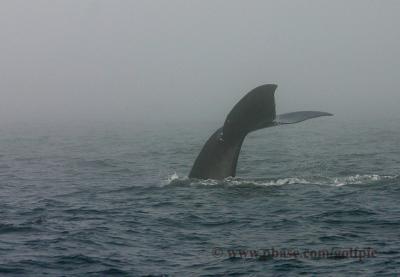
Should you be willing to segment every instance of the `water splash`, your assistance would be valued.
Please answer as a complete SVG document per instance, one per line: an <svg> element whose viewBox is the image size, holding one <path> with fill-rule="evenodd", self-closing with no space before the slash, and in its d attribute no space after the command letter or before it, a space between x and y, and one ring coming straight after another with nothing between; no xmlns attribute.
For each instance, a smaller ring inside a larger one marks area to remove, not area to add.
<svg viewBox="0 0 400 277"><path fill-rule="evenodd" d="M175 173L168 177L167 182L170 183L174 181L175 180L176 180L180 178L176 172Z"/></svg>
<svg viewBox="0 0 400 277"><path fill-rule="evenodd" d="M333 184L338 187L346 185L355 184L362 184L380 181L385 179L387 180L394 179L398 177L398 175L380 175L374 174L368 175L370 174L362 175L358 174L353 176L341 177L333 178Z"/></svg>
<svg viewBox="0 0 400 277"><path fill-rule="evenodd" d="M395 179L399 177L398 175L388 175L366 174L363 175L359 174L341 177L323 177L319 176L301 177L292 177L273 179L246 179L229 177L223 180L217 180L209 179L205 180L195 179L190 179L187 177L181 177L175 172L164 181L164 185L187 185L191 186L195 185L214 186L218 185L233 186L243 186L247 185L260 186L278 186L298 184L301 185L324 185L340 187L345 185L366 184L375 183L379 181Z"/></svg>

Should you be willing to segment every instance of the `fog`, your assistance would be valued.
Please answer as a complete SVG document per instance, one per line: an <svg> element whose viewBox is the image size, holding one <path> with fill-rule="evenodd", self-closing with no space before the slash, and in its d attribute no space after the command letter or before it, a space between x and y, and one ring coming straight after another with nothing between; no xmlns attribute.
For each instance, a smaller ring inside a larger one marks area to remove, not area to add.
<svg viewBox="0 0 400 277"><path fill-rule="evenodd" d="M192 121L210 120L221 121L235 103L249 90L264 83L277 83L277 113L311 109L332 112L339 116L377 117L397 115L400 102L399 90L400 84L400 1L335 0L269 1L205 1L171 0L167 1L41 0L32 1L4 0L0 2L0 122L31 121L133 120L138 121Z"/></svg>

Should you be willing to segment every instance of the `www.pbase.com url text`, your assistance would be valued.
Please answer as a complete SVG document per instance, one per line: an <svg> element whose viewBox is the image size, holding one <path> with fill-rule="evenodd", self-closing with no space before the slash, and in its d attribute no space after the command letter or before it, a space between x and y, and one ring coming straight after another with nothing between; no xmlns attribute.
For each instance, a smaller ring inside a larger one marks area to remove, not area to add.
<svg viewBox="0 0 400 277"><path fill-rule="evenodd" d="M329 249L289 249L285 248L279 249L275 248L255 249L229 249L217 247L212 249L211 254L217 258L225 257L230 258L235 258L267 260L272 259L305 259L354 259L363 260L369 258L375 258L377 254L376 250L372 248L336 248L336 247Z"/></svg>

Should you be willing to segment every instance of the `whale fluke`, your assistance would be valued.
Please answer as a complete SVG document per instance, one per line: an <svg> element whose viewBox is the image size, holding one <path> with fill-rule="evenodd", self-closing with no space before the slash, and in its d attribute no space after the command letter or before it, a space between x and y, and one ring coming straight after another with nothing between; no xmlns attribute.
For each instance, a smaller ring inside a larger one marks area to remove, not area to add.
<svg viewBox="0 0 400 277"><path fill-rule="evenodd" d="M236 167L241 147L245 138L248 133L264 128L286 124L298 123L305 120L322 116L331 116L332 114L324 112L312 111L305 111L289 113L276 116L275 103L274 95L277 85L273 84L266 84L253 89L240 100L229 113L224 123L223 127L219 128L208 140L199 154L189 174L189 178L206 179L222 179L236 175Z"/></svg>
<svg viewBox="0 0 400 277"><path fill-rule="evenodd" d="M323 116L332 116L334 115L326 112L312 111L300 111L298 112L294 112L282 114L277 116L275 121L278 125L283 124L290 124L297 123L310 119Z"/></svg>

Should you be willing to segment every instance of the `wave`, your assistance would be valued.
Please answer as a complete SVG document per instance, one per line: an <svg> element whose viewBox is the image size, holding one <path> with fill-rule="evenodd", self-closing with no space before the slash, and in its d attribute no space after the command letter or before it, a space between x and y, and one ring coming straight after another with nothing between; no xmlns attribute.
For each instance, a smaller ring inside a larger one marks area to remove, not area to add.
<svg viewBox="0 0 400 277"><path fill-rule="evenodd" d="M298 184L307 185L324 185L340 187L347 185L371 184L386 180L391 180L399 178L399 175L388 175L366 174L358 174L349 176L333 177L309 176L311 177L290 177L274 179L246 179L234 177L230 177L223 180L217 180L209 179L205 180L195 179L190 179L187 177L180 177L176 172L168 177L161 183L164 185L195 185L214 186L218 185L233 186L254 185L255 186L278 186Z"/></svg>
<svg viewBox="0 0 400 277"><path fill-rule="evenodd" d="M18 232L22 232L24 233L33 231L37 231L36 229L30 226L22 226L11 224L4 224L0 223L0 234L13 233Z"/></svg>

